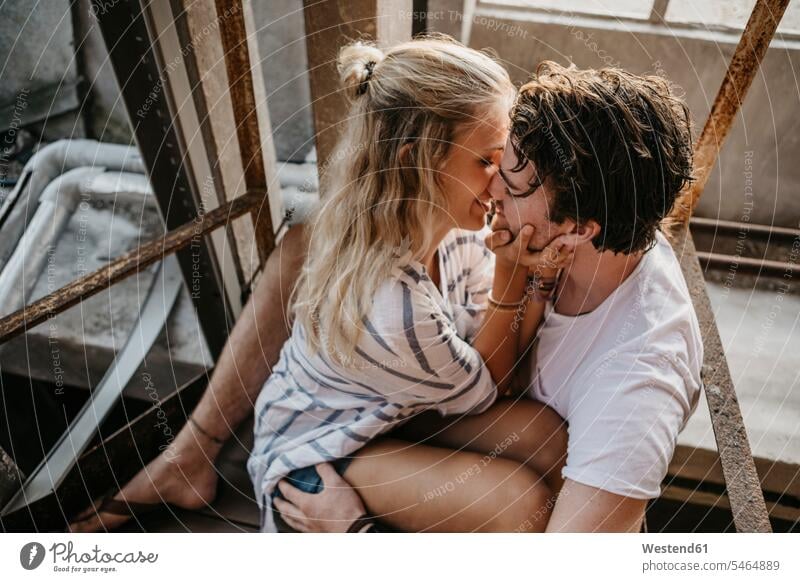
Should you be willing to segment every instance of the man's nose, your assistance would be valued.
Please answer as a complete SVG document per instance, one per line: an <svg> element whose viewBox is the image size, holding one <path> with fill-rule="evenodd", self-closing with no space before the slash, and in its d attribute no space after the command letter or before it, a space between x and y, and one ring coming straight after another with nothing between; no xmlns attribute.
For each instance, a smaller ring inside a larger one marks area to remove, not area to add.
<svg viewBox="0 0 800 582"><path fill-rule="evenodd" d="M492 178L489 183L488 190L492 198L496 201L502 201L505 196L505 184L498 171Z"/></svg>

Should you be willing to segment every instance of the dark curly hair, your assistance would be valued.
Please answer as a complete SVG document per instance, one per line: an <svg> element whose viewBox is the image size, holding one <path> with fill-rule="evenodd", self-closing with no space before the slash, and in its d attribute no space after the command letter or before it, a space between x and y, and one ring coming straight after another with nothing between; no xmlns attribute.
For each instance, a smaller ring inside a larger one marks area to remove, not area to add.
<svg viewBox="0 0 800 582"><path fill-rule="evenodd" d="M621 253L645 251L652 247L661 221L670 211L680 190L691 180L692 148L688 106L673 93L669 83L659 76L638 76L619 69L583 70L564 67L552 62L542 62L532 80L522 87L511 113L511 142L520 161L517 172L530 160L536 170L538 180L548 180L552 195L551 220L559 224L569 217L579 223L594 219L602 228L592 242L597 249Z"/></svg>

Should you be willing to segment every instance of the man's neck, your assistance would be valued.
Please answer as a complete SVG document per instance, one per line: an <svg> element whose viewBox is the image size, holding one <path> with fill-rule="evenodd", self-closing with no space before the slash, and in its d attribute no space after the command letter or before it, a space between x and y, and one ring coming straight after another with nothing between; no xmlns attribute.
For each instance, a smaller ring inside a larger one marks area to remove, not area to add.
<svg viewBox="0 0 800 582"><path fill-rule="evenodd" d="M565 276L562 280L555 309L558 314L574 316L590 312L600 306L632 273L644 255L640 252L632 254L614 254L610 252L599 252L590 244L586 244L576 251L574 261L565 271Z"/></svg>

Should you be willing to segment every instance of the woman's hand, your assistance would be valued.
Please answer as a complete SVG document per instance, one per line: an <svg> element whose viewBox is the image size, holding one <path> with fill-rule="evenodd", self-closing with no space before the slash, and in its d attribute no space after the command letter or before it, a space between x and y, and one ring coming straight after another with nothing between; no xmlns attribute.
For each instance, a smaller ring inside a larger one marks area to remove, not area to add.
<svg viewBox="0 0 800 582"><path fill-rule="evenodd" d="M504 262L511 266L526 267L530 273L543 278L554 277L559 269L565 267L574 255L574 247L566 243L563 236L556 237L543 249L539 251L529 249L529 244L535 230L532 225L524 225L517 237L513 239L510 231L503 229L494 231L486 237L485 244L496 256L498 261Z"/></svg>

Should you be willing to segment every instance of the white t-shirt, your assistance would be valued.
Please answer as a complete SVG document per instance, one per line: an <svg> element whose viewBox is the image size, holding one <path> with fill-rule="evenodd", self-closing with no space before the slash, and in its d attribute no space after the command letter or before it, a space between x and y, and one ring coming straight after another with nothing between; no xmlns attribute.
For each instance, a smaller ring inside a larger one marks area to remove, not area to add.
<svg viewBox="0 0 800 582"><path fill-rule="evenodd" d="M700 329L678 261L666 239L659 232L656 246L646 253L632 274L593 312L574 317L561 315L549 308L538 334L529 396L554 408L568 423L568 458L562 475L576 482L628 497L646 499L657 498L680 432L696 406L701 384L700 375L703 353Z"/></svg>

